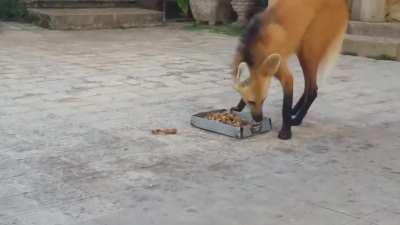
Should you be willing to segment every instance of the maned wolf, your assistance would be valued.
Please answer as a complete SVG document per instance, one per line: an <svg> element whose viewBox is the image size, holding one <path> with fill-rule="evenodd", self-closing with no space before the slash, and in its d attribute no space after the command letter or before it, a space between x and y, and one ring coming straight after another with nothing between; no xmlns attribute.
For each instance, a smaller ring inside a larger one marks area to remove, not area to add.
<svg viewBox="0 0 400 225"><path fill-rule="evenodd" d="M260 121L263 117L263 104L266 98L272 77L278 78L282 86L284 94L282 115L283 119L282 128L279 134L279 139L291 139L291 126L296 126L301 124L310 107L317 96L317 83L318 77L328 73L333 66L340 52L348 20L348 10L346 0L275 0L270 3L268 9L254 17L248 26L247 33L241 42L236 54L234 61L233 71L234 87L240 94L242 98L238 105L232 110L241 111L246 105L250 108L254 121ZM287 63L289 57L293 54L297 55L303 71L305 83L304 93L296 105L292 109L293 97L293 78Z"/></svg>

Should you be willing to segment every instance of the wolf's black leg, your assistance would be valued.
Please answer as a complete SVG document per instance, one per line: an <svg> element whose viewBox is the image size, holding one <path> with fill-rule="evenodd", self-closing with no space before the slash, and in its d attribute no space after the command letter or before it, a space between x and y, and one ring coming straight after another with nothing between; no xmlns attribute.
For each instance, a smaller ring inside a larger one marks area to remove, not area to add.
<svg viewBox="0 0 400 225"><path fill-rule="evenodd" d="M246 104L243 100L242 98L236 107L232 107L230 110L230 111L234 111L239 112L243 111L244 107L245 109Z"/></svg>

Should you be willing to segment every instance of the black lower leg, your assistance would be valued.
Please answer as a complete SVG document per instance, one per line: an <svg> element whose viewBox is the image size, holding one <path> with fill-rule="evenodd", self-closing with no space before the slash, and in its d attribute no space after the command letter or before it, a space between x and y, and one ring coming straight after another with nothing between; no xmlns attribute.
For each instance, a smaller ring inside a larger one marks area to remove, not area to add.
<svg viewBox="0 0 400 225"><path fill-rule="evenodd" d="M308 95L307 100L303 105L297 112L295 115L294 119L293 117L292 125L296 126L300 125L308 112L309 108L310 108L314 101L317 97L317 88L314 88Z"/></svg>
<svg viewBox="0 0 400 225"><path fill-rule="evenodd" d="M305 75L305 83L304 90L303 94L297 103L294 107L292 113L293 116L296 116L297 112L298 113L308 100L308 95L310 87L310 79L308 79Z"/></svg>
<svg viewBox="0 0 400 225"><path fill-rule="evenodd" d="M245 109L246 104L243 100L242 98L236 107L232 107L231 110L232 111L240 112L243 111L244 107Z"/></svg>
<svg viewBox="0 0 400 225"><path fill-rule="evenodd" d="M282 128L279 134L279 138L285 140L286 140L290 139L292 134L291 133L292 112L293 96L292 94L285 94L284 97L283 104L282 115L283 119Z"/></svg>
<svg viewBox="0 0 400 225"><path fill-rule="evenodd" d="M294 107L292 111L292 115L296 115L300 109L303 105L305 100L305 95L304 93Z"/></svg>

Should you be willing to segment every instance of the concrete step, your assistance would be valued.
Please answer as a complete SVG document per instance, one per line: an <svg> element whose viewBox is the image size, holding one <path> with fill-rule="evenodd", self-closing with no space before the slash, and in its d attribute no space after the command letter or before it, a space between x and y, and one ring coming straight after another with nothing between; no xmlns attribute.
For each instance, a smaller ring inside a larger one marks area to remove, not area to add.
<svg viewBox="0 0 400 225"><path fill-rule="evenodd" d="M379 37L400 38L400 24L398 23L372 23L368 22L350 21L349 24L347 33L349 34L356 35L361 35Z"/></svg>
<svg viewBox="0 0 400 225"><path fill-rule="evenodd" d="M396 60L400 61L400 38L395 38L377 37L358 35L346 35L343 46L343 53L348 54L369 57L379 59Z"/></svg>
<svg viewBox="0 0 400 225"><path fill-rule="evenodd" d="M136 8L104 8L60 9L34 8L27 9L34 19L36 24L42 27L59 30L78 30L101 29L123 28L142 27L162 25L162 13L158 11Z"/></svg>
<svg viewBox="0 0 400 225"><path fill-rule="evenodd" d="M30 8L109 8L118 7L122 8L135 6L137 4L135 0L30 0L32 1L27 1L27 6Z"/></svg>

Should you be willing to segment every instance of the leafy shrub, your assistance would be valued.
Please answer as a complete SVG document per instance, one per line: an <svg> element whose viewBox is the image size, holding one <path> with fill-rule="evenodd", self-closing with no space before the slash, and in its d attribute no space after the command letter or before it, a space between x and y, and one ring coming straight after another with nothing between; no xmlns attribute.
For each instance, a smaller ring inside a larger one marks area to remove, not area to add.
<svg viewBox="0 0 400 225"><path fill-rule="evenodd" d="M19 20L27 17L27 11L25 5L19 0L0 0L0 20Z"/></svg>
<svg viewBox="0 0 400 225"><path fill-rule="evenodd" d="M190 8L189 4L189 0L177 0L177 4L178 6L184 14L186 16L190 15L189 14L189 10Z"/></svg>

